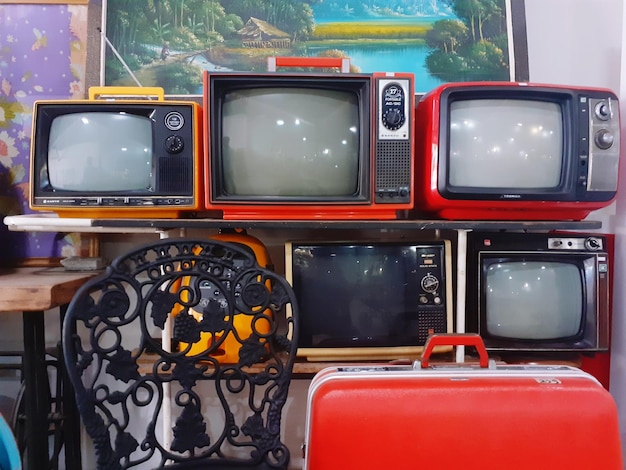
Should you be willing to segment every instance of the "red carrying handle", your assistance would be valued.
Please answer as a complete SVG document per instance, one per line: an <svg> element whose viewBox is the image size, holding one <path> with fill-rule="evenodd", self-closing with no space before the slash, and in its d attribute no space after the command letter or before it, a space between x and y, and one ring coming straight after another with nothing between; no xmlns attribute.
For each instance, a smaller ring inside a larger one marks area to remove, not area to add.
<svg viewBox="0 0 626 470"><path fill-rule="evenodd" d="M479 334L472 333L452 333L448 334L433 334L429 336L425 344L420 363L422 368L427 368L429 365L429 360L435 346L474 346L478 353L479 357L479 365L483 368L488 368L489 362L488 354L483 341Z"/></svg>
<svg viewBox="0 0 626 470"><path fill-rule="evenodd" d="M340 68L342 73L348 73L350 69L350 58L319 57L267 57L267 67L268 71L275 72L278 66L285 67L305 67L328 68Z"/></svg>

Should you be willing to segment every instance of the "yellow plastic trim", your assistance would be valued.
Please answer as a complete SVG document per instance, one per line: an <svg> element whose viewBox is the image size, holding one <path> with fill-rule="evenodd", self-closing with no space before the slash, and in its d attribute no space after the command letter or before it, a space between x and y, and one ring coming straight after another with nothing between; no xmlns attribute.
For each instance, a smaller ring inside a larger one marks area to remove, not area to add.
<svg viewBox="0 0 626 470"><path fill-rule="evenodd" d="M160 101L164 101L164 89L161 87L134 87L112 86L95 86L89 88L89 100L101 99L100 96L104 96L112 98L118 97L121 98L155 97Z"/></svg>

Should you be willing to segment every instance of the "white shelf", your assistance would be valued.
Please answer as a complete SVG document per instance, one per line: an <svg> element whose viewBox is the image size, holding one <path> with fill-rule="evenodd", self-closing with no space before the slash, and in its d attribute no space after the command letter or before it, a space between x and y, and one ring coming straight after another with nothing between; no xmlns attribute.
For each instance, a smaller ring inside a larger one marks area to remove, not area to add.
<svg viewBox="0 0 626 470"><path fill-rule="evenodd" d="M4 222L10 231L27 232L72 232L95 233L159 233L164 230L158 228L145 226L123 227L118 226L114 227L102 226L95 223L95 219L83 218L60 218L54 213L40 213L32 214L9 216L4 217Z"/></svg>
<svg viewBox="0 0 626 470"><path fill-rule="evenodd" d="M62 218L53 213L42 212L24 215L6 216L3 221L11 231L67 232L119 233L165 233L180 229L238 228L247 229L283 229L287 230L308 229L342 229L429 230L531 230L538 231L576 229L599 229L603 225L598 221L506 221L418 219L378 220L361 220L357 219L335 220L228 220L216 218L183 218L177 219L125 218Z"/></svg>

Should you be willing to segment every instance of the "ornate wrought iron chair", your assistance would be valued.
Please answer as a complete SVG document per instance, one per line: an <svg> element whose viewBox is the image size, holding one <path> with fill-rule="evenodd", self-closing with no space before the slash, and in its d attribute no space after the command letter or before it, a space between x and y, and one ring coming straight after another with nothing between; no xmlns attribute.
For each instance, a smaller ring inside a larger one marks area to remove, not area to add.
<svg viewBox="0 0 626 470"><path fill-rule="evenodd" d="M253 254L240 245L211 240L166 239L117 257L103 274L85 284L77 293L68 308L63 329L63 348L69 374L75 389L81 419L94 444L98 468L174 468L287 468L289 452L281 440L281 413L287 397L296 347L297 305L290 285L281 277L257 264Z"/></svg>

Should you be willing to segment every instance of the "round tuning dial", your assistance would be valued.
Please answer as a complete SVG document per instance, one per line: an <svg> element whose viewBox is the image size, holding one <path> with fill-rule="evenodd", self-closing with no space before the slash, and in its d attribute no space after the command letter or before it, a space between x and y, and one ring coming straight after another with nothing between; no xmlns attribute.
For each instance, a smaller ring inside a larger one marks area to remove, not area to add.
<svg viewBox="0 0 626 470"><path fill-rule="evenodd" d="M595 107L594 111L597 118L604 121L608 120L611 116L611 112L610 107L606 101L600 101Z"/></svg>
<svg viewBox="0 0 626 470"><path fill-rule="evenodd" d="M403 125L404 121L404 116L403 111L397 108L389 110L384 116L385 126L389 129L393 130L397 129Z"/></svg>
<svg viewBox="0 0 626 470"><path fill-rule="evenodd" d="M421 283L422 288L425 292L430 293L436 292L439 286L439 279L432 274L428 274L422 278Z"/></svg>
<svg viewBox="0 0 626 470"><path fill-rule="evenodd" d="M602 129L595 133L594 140L595 144L601 149L605 150L610 148L614 142L614 136L612 132L606 129Z"/></svg>
<svg viewBox="0 0 626 470"><path fill-rule="evenodd" d="M594 237L590 237L585 240L585 246L588 250L593 251L601 250L602 248L602 244L600 240L598 238Z"/></svg>
<svg viewBox="0 0 626 470"><path fill-rule="evenodd" d="M181 152L184 148L184 141L182 137L178 135L172 135L167 137L164 145L167 152L173 154L177 154Z"/></svg>

